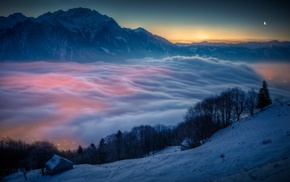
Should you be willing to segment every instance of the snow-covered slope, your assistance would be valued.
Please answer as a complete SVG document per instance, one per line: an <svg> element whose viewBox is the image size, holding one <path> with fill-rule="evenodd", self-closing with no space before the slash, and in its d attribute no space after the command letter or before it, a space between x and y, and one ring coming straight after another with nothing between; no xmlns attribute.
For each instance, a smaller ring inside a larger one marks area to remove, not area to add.
<svg viewBox="0 0 290 182"><path fill-rule="evenodd" d="M103 165L75 165L73 169L58 175L42 177L40 171L34 171L27 174L28 181L132 181L252 181L256 180L261 181L288 181L290 178L290 101L280 104L276 104L252 117L242 120L223 130L218 132L205 144L195 149L184 151L179 151L173 148L165 149L171 152L164 152L141 159L125 160ZM22 173L18 173L7 177L4 181L21 181L24 179ZM270 140L272 141L263 145L264 140Z"/></svg>

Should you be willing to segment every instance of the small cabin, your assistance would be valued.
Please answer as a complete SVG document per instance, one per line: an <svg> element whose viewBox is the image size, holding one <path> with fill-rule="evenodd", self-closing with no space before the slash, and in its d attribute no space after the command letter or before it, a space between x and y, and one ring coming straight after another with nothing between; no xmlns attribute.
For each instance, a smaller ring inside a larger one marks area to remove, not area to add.
<svg viewBox="0 0 290 182"><path fill-rule="evenodd" d="M184 151L182 150L187 150L193 148L193 143L192 139L188 138L186 138L182 141L181 146L181 150Z"/></svg>
<svg viewBox="0 0 290 182"><path fill-rule="evenodd" d="M51 159L47 161L45 165L46 167L46 174L51 175L59 174L60 173L68 170L73 169L73 162L70 161L58 155L54 155Z"/></svg>

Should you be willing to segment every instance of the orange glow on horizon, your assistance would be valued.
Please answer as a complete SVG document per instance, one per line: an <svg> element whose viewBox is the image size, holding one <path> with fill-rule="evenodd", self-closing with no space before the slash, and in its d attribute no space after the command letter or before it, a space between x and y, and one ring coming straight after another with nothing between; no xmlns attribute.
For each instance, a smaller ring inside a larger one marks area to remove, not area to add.
<svg viewBox="0 0 290 182"><path fill-rule="evenodd" d="M272 34L269 30L257 29L250 30L245 27L228 27L210 26L206 25L202 26L182 26L182 28L176 26L172 26L164 27L159 25L157 26L147 27L147 30L151 32L156 35L163 37L173 43L194 43L208 41L206 42L223 43L232 43L255 42L266 42L275 40L282 41L290 41L290 39L283 37L283 35L277 36Z"/></svg>
<svg viewBox="0 0 290 182"><path fill-rule="evenodd" d="M274 41L274 39L267 39L263 40L257 39L244 39L240 40L236 39L194 39L190 40L184 39L171 39L173 40L168 40L172 43L188 43L186 44L195 43L207 42L212 43L223 43L234 44L250 42L265 42ZM277 40L280 41L284 41L282 40Z"/></svg>

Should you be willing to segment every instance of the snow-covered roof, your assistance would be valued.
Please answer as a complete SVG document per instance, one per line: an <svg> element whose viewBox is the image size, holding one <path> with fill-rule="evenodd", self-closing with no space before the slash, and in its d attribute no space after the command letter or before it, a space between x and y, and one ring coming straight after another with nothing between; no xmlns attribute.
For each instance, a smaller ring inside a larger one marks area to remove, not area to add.
<svg viewBox="0 0 290 182"><path fill-rule="evenodd" d="M51 169L55 168L57 165L63 161L65 161L71 163L72 163L72 162L60 156L55 154L51 159L46 162L46 166L50 168Z"/></svg>

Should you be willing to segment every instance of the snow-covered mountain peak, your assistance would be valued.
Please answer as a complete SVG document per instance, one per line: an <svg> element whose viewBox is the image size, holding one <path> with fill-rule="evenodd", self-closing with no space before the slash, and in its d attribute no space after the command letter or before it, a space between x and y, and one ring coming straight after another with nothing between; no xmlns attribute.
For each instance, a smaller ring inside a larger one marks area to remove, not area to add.
<svg viewBox="0 0 290 182"><path fill-rule="evenodd" d="M70 9L67 11L60 10L53 13L49 12L42 15L35 19L36 22L41 22L46 21L55 26L62 26L70 30L75 32L80 31L84 31L82 30L84 27L88 27L88 29L95 29L96 32L100 27L103 24L111 20L111 18L105 15L102 15L96 11L85 8L73 8L75 9ZM92 31L94 30L89 30Z"/></svg>
<svg viewBox="0 0 290 182"><path fill-rule="evenodd" d="M121 28L113 18L101 14L94 10L83 8L75 8L65 11L61 10L54 12L48 12L36 18L28 18L22 23L15 21L11 24L10 17L0 17L1 23L0 40L0 46L3 44L7 45L6 41L20 43L22 46L11 45L5 46L5 50L0 51L0 60L39 60L43 59L48 60L83 60L88 61L95 60L114 59L122 57L125 59L133 57L141 57L167 55L170 49L172 54L177 52L176 46L162 38L154 35L142 28L136 30ZM42 45L48 49L38 49L39 45ZM15 50L16 46L20 50Z"/></svg>
<svg viewBox="0 0 290 182"><path fill-rule="evenodd" d="M46 22L53 26L55 26L62 27L75 33L79 33L81 34L83 38L88 39L91 43L95 37L96 34L105 26L111 26L110 29L114 29L114 28L118 27L118 24L111 18L105 15L101 15L101 14L94 10L89 9L85 8L73 8L75 9L70 9L67 11L60 10L53 13L50 12L38 17L35 21L40 23L42 22ZM111 24L112 25L107 25L107 24Z"/></svg>
<svg viewBox="0 0 290 182"><path fill-rule="evenodd" d="M141 27L137 27L139 28L133 30L137 33L142 33L152 35L152 33L148 32L148 31Z"/></svg>
<svg viewBox="0 0 290 182"><path fill-rule="evenodd" d="M14 19L18 21L23 21L28 18L21 13L15 13L10 15L9 14L8 18Z"/></svg>
<svg viewBox="0 0 290 182"><path fill-rule="evenodd" d="M21 13L16 13L12 14L7 17L0 17L0 29L12 28L14 26L18 23L23 22L28 19L28 18Z"/></svg>

